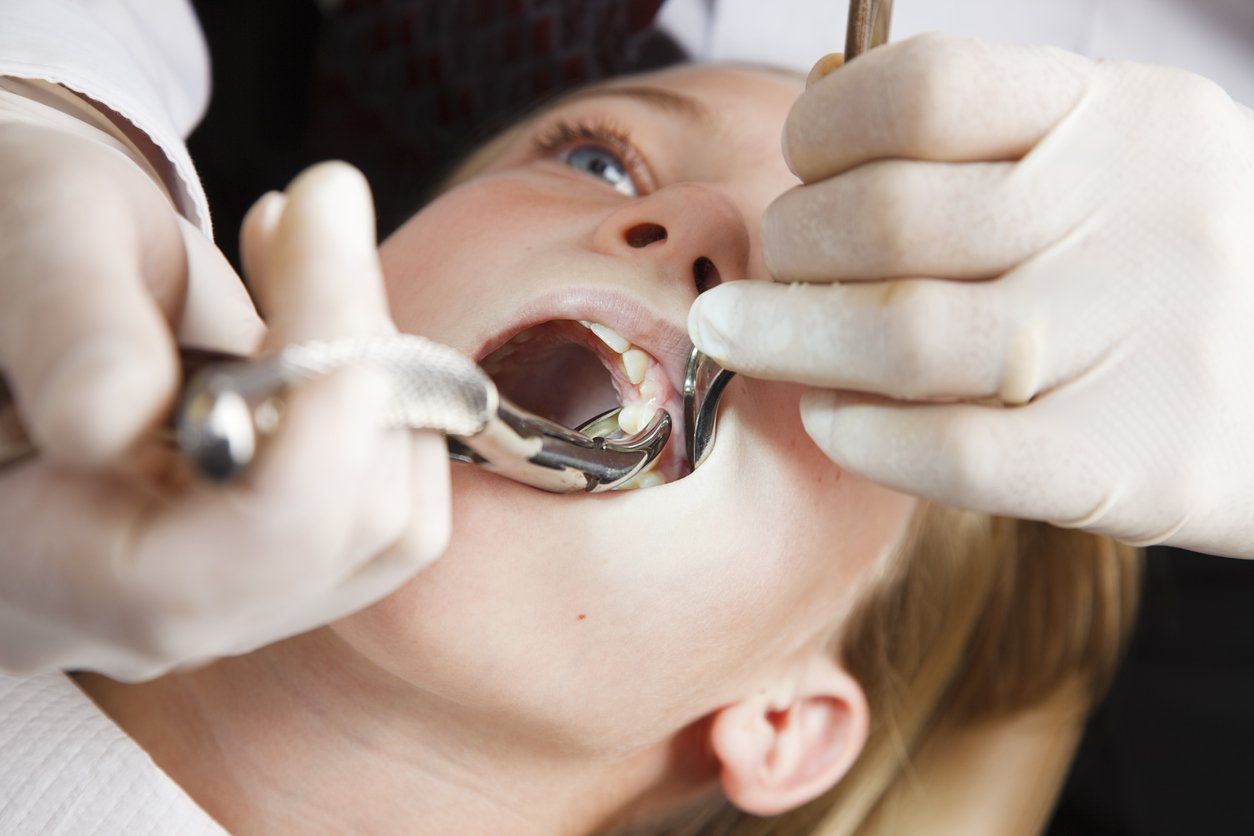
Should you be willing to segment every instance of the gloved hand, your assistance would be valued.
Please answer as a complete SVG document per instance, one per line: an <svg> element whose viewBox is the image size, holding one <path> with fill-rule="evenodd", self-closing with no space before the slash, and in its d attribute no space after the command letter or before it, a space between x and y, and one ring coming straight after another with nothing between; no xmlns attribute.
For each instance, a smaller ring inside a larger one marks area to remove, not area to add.
<svg viewBox="0 0 1254 836"><path fill-rule="evenodd" d="M65 113L0 95L0 222L0 366L16 391L18 408L43 455L0 473L0 669L13 674L80 667L131 680L153 677L173 667L238 653L314 627L366 606L400 585L444 550L449 528L448 465L442 438L378 427L391 386L380 371L350 367L299 388L289 399L282 428L241 483L221 488L183 479L173 454L133 444L171 405L178 376L172 327L196 343L249 354L264 331L239 280L213 246L178 217L131 147ZM244 262L271 321L263 352L295 340L390 333L368 188L359 174L341 163L315 167L292 183L286 198L271 193L253 208L243 230Z"/></svg>
<svg viewBox="0 0 1254 836"><path fill-rule="evenodd" d="M784 136L785 157L804 184L781 196L762 221L766 261L780 284L737 281L700 296L688 321L695 344L728 367L747 374L812 384L801 405L805 426L820 448L837 463L875 481L943 503L1103 532L1134 544L1165 543L1234 556L1254 556L1254 116L1210 82L1182 71L1121 62L1095 62L1054 49L997 46L952 37L924 36L877 49L812 84L790 113Z"/></svg>
<svg viewBox="0 0 1254 836"><path fill-rule="evenodd" d="M0 79L0 218L0 365L17 396L25 423L45 456L73 466L96 465L115 459L171 404L178 375L173 330L195 339L214 338L216 348L251 352L265 331L242 284L217 249L175 211L146 155L100 111L62 88L16 79Z"/></svg>

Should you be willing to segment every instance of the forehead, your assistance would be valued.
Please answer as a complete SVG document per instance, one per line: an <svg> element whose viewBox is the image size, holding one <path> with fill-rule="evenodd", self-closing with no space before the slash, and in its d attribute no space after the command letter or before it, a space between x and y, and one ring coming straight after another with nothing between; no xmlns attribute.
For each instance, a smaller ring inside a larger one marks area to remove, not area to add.
<svg viewBox="0 0 1254 836"><path fill-rule="evenodd" d="M602 85L609 87L624 84L647 82L681 89L706 91L714 94L734 96L748 92L765 96L775 92L791 100L804 89L805 77L790 70L763 65L727 63L723 64L684 64L643 74L614 79Z"/></svg>
<svg viewBox="0 0 1254 836"><path fill-rule="evenodd" d="M804 88L804 79L790 71L744 65L684 65L651 73L621 78L577 92L571 98L593 97L602 92L613 94L621 90L645 90L654 89L671 92L695 105L688 109L698 116L704 116L712 127L724 131L752 131L755 127L781 123L791 105ZM751 114L757 118L737 122L736 117ZM683 111L683 107L671 107L674 112Z"/></svg>
<svg viewBox="0 0 1254 836"><path fill-rule="evenodd" d="M686 65L642 75L625 77L581 90L554 105L553 109L577 108L582 101L635 98L626 104L641 117L636 123L642 139L649 139L650 127L664 129L666 138L674 143L666 152L690 179L714 182L745 179L762 180L766 189L777 191L795 182L780 153L781 132L789 110L804 88L804 78L790 71L745 65Z"/></svg>

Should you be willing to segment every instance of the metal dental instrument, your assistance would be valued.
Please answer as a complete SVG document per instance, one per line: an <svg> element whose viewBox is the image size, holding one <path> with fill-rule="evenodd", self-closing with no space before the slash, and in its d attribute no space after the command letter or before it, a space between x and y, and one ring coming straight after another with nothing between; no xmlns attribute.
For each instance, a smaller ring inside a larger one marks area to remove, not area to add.
<svg viewBox="0 0 1254 836"><path fill-rule="evenodd" d="M688 463L694 471L704 462L712 447L715 436L718 405L724 390L734 373L721 367L717 362L693 347L690 353L683 386L686 452Z"/></svg>
<svg viewBox="0 0 1254 836"><path fill-rule="evenodd" d="M849 10L844 57L845 64L868 50L887 43L890 33L892 6L892 0L851 0Z"/></svg>
<svg viewBox="0 0 1254 836"><path fill-rule="evenodd" d="M284 392L292 385L354 362L368 362L389 372L397 384L397 398L383 421L386 426L437 430L447 435L450 459L480 466L514 480L551 492L599 492L611 489L646 469L663 451L672 430L670 415L660 409L640 433L612 439L571 429L519 409L499 394L494 384L477 365L451 348L411 334L386 337L317 341L288 346L273 356L256 359L197 349L180 349L186 381L172 429L166 427L159 439L175 444L204 477L218 481L229 479L251 463L263 438L276 430L281 421ZM11 396L0 377L0 469L37 453L21 426ZM617 426L615 410L583 426L605 432Z"/></svg>
<svg viewBox="0 0 1254 836"><path fill-rule="evenodd" d="M690 353L684 385L685 435L688 464L695 470L704 462L713 446L719 402L727 384L734 375L694 347ZM868 50L887 42L890 32L892 0L850 0L844 60L847 63Z"/></svg>

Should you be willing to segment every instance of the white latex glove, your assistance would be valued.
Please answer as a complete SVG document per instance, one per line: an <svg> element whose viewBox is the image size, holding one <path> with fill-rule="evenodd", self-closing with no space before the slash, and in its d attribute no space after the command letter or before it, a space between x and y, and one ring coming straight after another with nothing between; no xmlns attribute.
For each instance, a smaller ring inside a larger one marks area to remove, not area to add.
<svg viewBox="0 0 1254 836"><path fill-rule="evenodd" d="M307 630L366 606L399 586L444 550L449 528L448 463L440 436L378 428L391 385L380 371L352 367L303 386L290 397L282 428L243 480L226 488L186 480L172 454L132 443L169 408L178 377L171 323L195 344L250 352L264 331L238 279L211 244L179 219L133 149L65 112L0 96L0 263L0 366L16 390L18 406L43 455L0 473L0 671L22 674L61 668L93 669L129 681L155 676L173 667L237 653ZM342 164L325 164L301 175L284 197L273 193L257 203L244 225L244 259L271 326L263 352L296 340L390 333L368 188L359 173Z"/></svg>
<svg viewBox="0 0 1254 836"><path fill-rule="evenodd" d="M874 50L813 84L794 106L783 135L786 156L803 183L773 204L762 223L766 261L781 284L736 281L700 296L688 321L695 344L730 368L750 375L812 384L801 405L805 427L821 449L843 467L886 485L943 503L1103 532L1137 545L1161 542L1233 556L1254 556L1254 116L1210 82L1182 71L1118 62L1095 62L1054 49L1007 47L932 34Z"/></svg>

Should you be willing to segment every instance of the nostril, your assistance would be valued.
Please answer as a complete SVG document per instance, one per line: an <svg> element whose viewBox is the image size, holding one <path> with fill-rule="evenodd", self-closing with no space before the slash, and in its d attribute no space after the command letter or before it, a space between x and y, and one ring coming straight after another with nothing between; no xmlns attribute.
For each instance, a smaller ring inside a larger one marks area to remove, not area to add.
<svg viewBox="0 0 1254 836"><path fill-rule="evenodd" d="M709 258L702 256L695 260L692 267L694 284L699 295L720 282L720 276L716 266Z"/></svg>
<svg viewBox="0 0 1254 836"><path fill-rule="evenodd" d="M623 234L626 241L632 248L643 248L657 242L664 242L667 238L667 232L665 228L657 224L649 223L641 223L630 228Z"/></svg>

